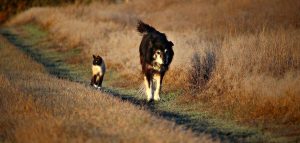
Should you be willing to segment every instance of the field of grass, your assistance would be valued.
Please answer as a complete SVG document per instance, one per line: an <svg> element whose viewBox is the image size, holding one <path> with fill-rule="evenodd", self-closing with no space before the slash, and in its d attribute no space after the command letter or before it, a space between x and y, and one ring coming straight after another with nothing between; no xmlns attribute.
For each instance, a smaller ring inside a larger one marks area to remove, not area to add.
<svg viewBox="0 0 300 143"><path fill-rule="evenodd" d="M58 0L21 0L23 1L17 0L1 0L0 3L0 24L4 23L7 20L17 14L32 7L45 6L61 6L69 4L75 4L79 5L82 4L87 4L92 2L93 1L99 1L109 3L117 3L118 1L120 2L123 0L62 0L64 1Z"/></svg>
<svg viewBox="0 0 300 143"><path fill-rule="evenodd" d="M109 74L104 82L106 87L115 89L138 90L142 81L140 70L138 48L141 37L136 31L136 19L141 19L165 33L174 44L175 57L170 69L166 76L163 87L163 100L168 101L172 98L172 102L162 102L155 106L183 112L197 114L205 112L221 119L230 120L236 123L257 128L265 133L271 132L274 136L283 137L274 139L271 142L292 141L299 141L300 127L300 90L298 86L300 82L300 11L300 2L292 0L281 1L277 0L210 1L198 0L185 1L167 0L158 2L153 0L145 1L131 0L126 3L112 4L95 2L85 6L73 5L55 8L43 7L33 8L22 13L6 23L6 26L18 27L32 23L39 25L47 34L47 40L56 43L57 47L45 47L41 51L61 53L62 66L83 72L74 74L84 78L80 82L88 83L88 73L87 68L90 64L92 54L99 54L103 56L109 70ZM28 26L27 31L34 30Z"/></svg>
<svg viewBox="0 0 300 143"><path fill-rule="evenodd" d="M158 116L184 126L193 130L194 133L199 134L207 133L211 135L216 139L221 139L221 141L243 141L260 142L276 138L267 133L259 131L259 129L251 128L239 125L231 121L225 120L221 120L209 114L204 110L200 112L199 111L193 111L193 106L178 106L178 102L176 102L177 97L181 95L181 91L173 92L164 92L163 94L164 98L162 102L158 102L154 104L146 104L142 89L134 89L121 87L117 87L116 80L120 78L113 69L109 69L106 74L105 86L102 91L103 91L121 99L124 101L128 101L137 106L153 113ZM29 55L35 60L44 65L47 72L57 77L72 81L78 82L88 87L91 70L86 70L85 64L76 64L68 63L68 58L79 56L77 51L70 54L54 50L60 46L48 39L48 33L44 31L34 24L25 24L24 26L2 29L1 33L12 43L16 45L24 52Z"/></svg>
<svg viewBox="0 0 300 143"><path fill-rule="evenodd" d="M130 103L92 89L81 84L59 79L57 77L49 75L43 65L37 63L30 57L18 49L1 36L0 39L0 80L1 84L0 89L0 112L1 116L0 121L0 138L1 142L93 142L213 142L208 135L195 136L192 132L165 120L157 118L141 108L138 108Z"/></svg>

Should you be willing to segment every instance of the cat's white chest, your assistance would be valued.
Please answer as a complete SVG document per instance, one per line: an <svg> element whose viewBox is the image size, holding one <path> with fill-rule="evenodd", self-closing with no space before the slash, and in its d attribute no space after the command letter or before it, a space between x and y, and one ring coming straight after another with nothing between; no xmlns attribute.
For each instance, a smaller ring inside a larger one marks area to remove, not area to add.
<svg viewBox="0 0 300 143"><path fill-rule="evenodd" d="M101 66L97 65L93 65L92 67L92 71L93 75L100 74L101 76L103 72Z"/></svg>

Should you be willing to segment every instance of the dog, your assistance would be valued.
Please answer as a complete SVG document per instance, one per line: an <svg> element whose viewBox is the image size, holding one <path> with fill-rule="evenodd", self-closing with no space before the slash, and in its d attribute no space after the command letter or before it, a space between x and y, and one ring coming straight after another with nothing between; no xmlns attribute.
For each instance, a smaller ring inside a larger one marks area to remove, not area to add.
<svg viewBox="0 0 300 143"><path fill-rule="evenodd" d="M170 41L168 41L166 36L165 34L158 31L156 29L149 25L141 21L139 21L137 26L137 30L138 32L143 34L143 37L139 47L140 58L140 62L142 67L142 71L144 78L144 84L146 89L147 101L156 101L160 100L160 98L159 94L164 76L167 71L168 70L173 58L174 54L173 48L171 48L175 45Z"/></svg>
<svg viewBox="0 0 300 143"><path fill-rule="evenodd" d="M93 55L92 72L92 77L90 85L95 87L99 89L101 89L103 80L104 79L104 75L106 70L105 64L103 59L98 54L97 56Z"/></svg>

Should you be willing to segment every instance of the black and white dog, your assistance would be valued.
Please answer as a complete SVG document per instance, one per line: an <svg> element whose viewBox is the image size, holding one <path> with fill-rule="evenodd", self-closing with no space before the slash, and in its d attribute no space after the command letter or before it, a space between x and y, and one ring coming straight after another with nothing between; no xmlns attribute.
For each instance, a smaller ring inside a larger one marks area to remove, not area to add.
<svg viewBox="0 0 300 143"><path fill-rule="evenodd" d="M167 40L167 38L165 34L158 31L154 28L149 25L144 23L140 20L137 26L137 28L138 32L142 33L143 37L139 48L140 56L140 62L142 66L142 71L144 75L144 82L146 90L147 98L148 101L153 101L153 100L157 101L160 100L159 94L162 83L163 78L165 74L168 69L171 62L173 58L174 53L172 48L173 44L172 42Z"/></svg>

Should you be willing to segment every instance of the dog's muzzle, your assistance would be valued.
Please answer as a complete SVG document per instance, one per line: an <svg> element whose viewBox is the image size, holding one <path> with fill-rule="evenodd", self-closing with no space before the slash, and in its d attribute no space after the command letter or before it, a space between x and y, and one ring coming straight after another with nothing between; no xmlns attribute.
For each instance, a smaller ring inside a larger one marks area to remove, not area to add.
<svg viewBox="0 0 300 143"><path fill-rule="evenodd" d="M157 63L154 63L152 67L153 67L154 70L159 71L161 70L162 65Z"/></svg>

